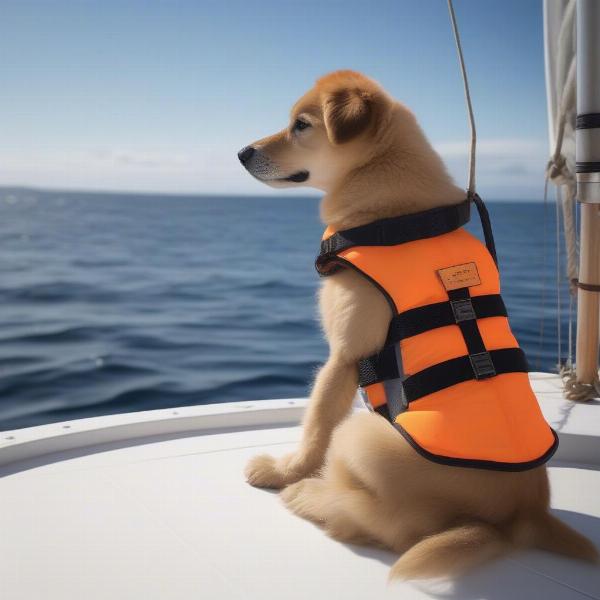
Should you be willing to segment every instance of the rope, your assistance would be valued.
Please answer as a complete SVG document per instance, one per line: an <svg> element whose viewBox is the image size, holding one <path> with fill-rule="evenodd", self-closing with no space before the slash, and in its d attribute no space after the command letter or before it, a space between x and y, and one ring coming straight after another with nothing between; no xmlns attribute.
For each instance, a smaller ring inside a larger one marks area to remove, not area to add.
<svg viewBox="0 0 600 600"><path fill-rule="evenodd" d="M573 299L577 292L576 284L578 277L577 230L575 219L576 182L574 174L567 164L566 158L562 152L565 131L572 108L575 104L576 84L576 55L568 56L571 49L569 42L574 23L575 13L575 2L571 1L566 7L559 34L559 47L557 63L565 76L563 89L559 91L559 109L557 115L555 148L546 170L546 184L551 181L562 189L556 200L556 248L557 324L557 336L558 340L557 361L559 372L564 375L573 371L572 349L573 343L573 322L574 318ZM566 259L566 270L570 293L569 300L568 344L567 363L562 364L562 305L560 289L561 282L560 249L560 219L559 202L562 206L562 211Z"/></svg>
<svg viewBox="0 0 600 600"><path fill-rule="evenodd" d="M556 209L556 255L557 315L557 361L558 371L563 383L565 397L574 402L586 402L600 396L600 380L597 376L594 382L589 383L578 382L573 357L573 330L575 318L574 300L577 287L577 279L569 279L571 292L569 298L568 343L568 350L566 363L562 363L562 314L560 260L560 218L559 201L557 198ZM567 238L569 234L566 219L562 219L565 233L565 243L568 249ZM547 174L545 190L545 202L547 194L547 185L550 178ZM572 236L575 240L576 225L574 223ZM566 204L563 200L563 216Z"/></svg>
<svg viewBox="0 0 600 600"><path fill-rule="evenodd" d="M571 294L576 294L576 287L574 283L578 277L578 267L577 234L574 217L575 209L576 185L575 176L568 167L566 160L562 152L562 148L568 113L575 100L576 62L574 57L570 64L563 94L561 95L560 108L557 119L557 132L554 152L547 166L546 172L547 178L556 185L564 188L565 193L561 194L567 263L566 268Z"/></svg>
<svg viewBox="0 0 600 600"><path fill-rule="evenodd" d="M572 168L570 169L562 150L567 126L572 127L571 121L574 111L576 91L576 57L572 50L572 35L577 4L572 0L566 6L561 25L556 62L560 71L557 81L564 81L562 89L558 91L558 105L555 147L546 169L546 187L549 180L561 188L556 205L556 257L557 267L556 274L557 296L557 355L558 371L563 381L565 398L578 402L588 401L600 395L600 381L597 377L592 384L585 384L577 381L573 355L575 308L575 301L578 285L578 259L576 209L576 179ZM560 250L561 252L560 225L561 212L558 204L561 204L566 258L566 273L569 284L568 349L566 362L562 362L562 314Z"/></svg>
<svg viewBox="0 0 600 600"><path fill-rule="evenodd" d="M457 23L452 0L447 0L448 6L457 52L460 64L468 113L471 138L470 144L469 163L469 170L467 192L469 198L474 198L476 191L476 129L467 75Z"/></svg>
<svg viewBox="0 0 600 600"><path fill-rule="evenodd" d="M565 397L571 401L580 402L586 402L591 400L600 396L600 381L597 377L593 383L589 384L577 381L577 377L572 365L567 364L560 366L559 373L563 381Z"/></svg>
<svg viewBox="0 0 600 600"><path fill-rule="evenodd" d="M558 128L558 133L553 163L552 181L557 185L564 185L565 193L561 195L563 210L563 222L567 260L567 276L569 281L571 295L576 295L577 291L574 282L578 276L577 230L574 216L577 187L576 180L573 172L568 168L562 152L562 148L567 120L567 116L576 103L576 55L573 53L569 61L567 56L572 52L570 41L573 31L576 12L576 2L571 0L566 8L559 35L559 53L558 60L563 72L568 64L567 74L564 79L565 83L561 95Z"/></svg>
<svg viewBox="0 0 600 600"><path fill-rule="evenodd" d="M547 251L548 229L548 189L549 179L546 174L544 185L543 204L543 230L542 247L541 270L541 303L540 312L541 316L540 321L538 339L538 354L536 364L536 371L541 370L541 364L544 345L545 321L546 295L547 269L546 263Z"/></svg>
<svg viewBox="0 0 600 600"><path fill-rule="evenodd" d="M562 312L561 289L561 261L560 218L560 213L558 199L555 205L555 213L556 223L555 232L556 238L555 242L556 258L556 277L557 325L557 361L558 369L561 370L562 360Z"/></svg>
<svg viewBox="0 0 600 600"><path fill-rule="evenodd" d="M557 300L558 304L557 311L558 353L557 362L558 372L563 382L564 394L567 399L576 402L586 402L600 396L600 379L596 378L594 382L590 384L582 383L577 380L573 357L573 343L574 303L575 295L569 294L568 354L566 363L562 363L562 347L561 335L562 327L561 318L560 275L560 223L559 225L560 215L557 199L556 209L557 225L556 231L557 259ZM541 360L541 354L543 346L544 326L543 306L545 294L542 295L542 317L540 325L540 355L537 361ZM547 206L548 183L549 179L548 174L545 179L544 198L544 206ZM544 233L546 230L546 215L544 221ZM544 266L545 264L545 250L544 252Z"/></svg>

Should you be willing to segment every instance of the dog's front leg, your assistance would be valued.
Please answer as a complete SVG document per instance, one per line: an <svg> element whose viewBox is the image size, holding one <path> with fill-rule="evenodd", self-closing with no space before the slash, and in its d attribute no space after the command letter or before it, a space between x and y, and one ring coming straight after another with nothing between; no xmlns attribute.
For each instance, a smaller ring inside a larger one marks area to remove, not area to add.
<svg viewBox="0 0 600 600"><path fill-rule="evenodd" d="M356 362L351 363L338 356L331 356L317 376L306 413L303 420L303 434L300 447L296 452L277 459L267 455L259 455L250 460L245 471L248 482L254 486L280 489L313 474L322 466L333 429L349 412L358 383L358 376Z"/></svg>

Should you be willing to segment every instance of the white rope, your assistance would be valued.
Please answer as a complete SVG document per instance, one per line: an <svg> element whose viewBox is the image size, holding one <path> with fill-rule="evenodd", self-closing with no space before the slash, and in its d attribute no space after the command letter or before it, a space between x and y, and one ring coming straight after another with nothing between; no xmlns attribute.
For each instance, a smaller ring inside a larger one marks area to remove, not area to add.
<svg viewBox="0 0 600 600"><path fill-rule="evenodd" d="M542 240L541 277L540 321L538 339L538 354L536 364L536 371L541 370L541 364L544 345L545 321L546 295L546 284L547 270L546 266L548 231L548 193L549 179L547 174L544 181L543 208L543 233Z"/></svg>
<svg viewBox="0 0 600 600"><path fill-rule="evenodd" d="M563 381L564 389L564 394L567 399L577 402L586 402L596 398L600 397L600 381L597 376L595 381L589 384L577 381L576 373L571 365L562 365L559 372Z"/></svg>
<svg viewBox="0 0 600 600"><path fill-rule="evenodd" d="M567 262L566 269L570 292L572 296L577 296L577 288L576 284L578 277L578 257L577 232L575 222L575 206L576 190L573 190L568 187L562 196L563 222Z"/></svg>
<svg viewBox="0 0 600 600"><path fill-rule="evenodd" d="M468 113L471 138L470 144L469 163L469 169L467 191L469 197L473 197L476 192L476 129L467 75L457 23L452 0L447 0L454 37L462 75L464 90Z"/></svg>
<svg viewBox="0 0 600 600"><path fill-rule="evenodd" d="M570 64L563 92L561 96L560 107L557 117L557 129L555 148L554 152L547 166L547 176L554 184L563 188L561 196L567 260L567 276L569 281L571 294L576 294L577 289L575 283L578 276L577 234L574 216L575 211L576 181L575 176L568 167L566 159L562 153L562 148L567 121L567 117L575 103L576 75L576 62L574 56Z"/></svg>
<svg viewBox="0 0 600 600"><path fill-rule="evenodd" d="M562 364L562 310L561 287L561 250L560 229L561 225L559 205L557 201L554 208L556 209L555 216L556 221L555 232L556 238L555 242L556 262L556 284L557 316L557 366L560 372Z"/></svg>
<svg viewBox="0 0 600 600"><path fill-rule="evenodd" d="M572 0L566 5L559 33L558 52L555 63L560 71L556 79L563 88L557 90L558 104L555 147L546 169L546 183L551 180L561 190L557 197L556 212L557 227L556 232L556 253L557 269L556 274L557 296L557 358L559 374L563 380L565 397L570 400L581 402L590 400L600 395L600 382L598 378L591 384L585 384L577 381L573 355L573 332L575 316L575 298L577 293L578 261L576 212L576 181L572 165L570 169L562 150L567 127L573 129L576 89L576 57L573 50L573 35L576 3ZM569 283L568 349L566 363L562 362L562 314L560 253L561 249L559 202L562 207L562 216L566 257L566 272Z"/></svg>
<svg viewBox="0 0 600 600"><path fill-rule="evenodd" d="M564 394L567 399L576 402L585 402L600 396L600 380L596 379L592 384L581 383L577 380L573 356L573 327L575 319L575 298L574 294L569 294L569 317L567 361L562 363L562 324L561 271L560 250L561 246L560 239L560 218L559 201L557 197L556 206L556 227L555 231L556 239L555 243L556 249L556 279L557 301L557 366L558 372L563 382ZM542 289L542 318L540 326L540 354L543 347L544 328L543 323L544 299L545 293ZM544 206L547 207L547 201L549 177L548 172L545 179L544 196ZM546 236L546 210L544 211L544 249ZM545 273L545 267L541 270ZM575 223L575 232L577 228Z"/></svg>

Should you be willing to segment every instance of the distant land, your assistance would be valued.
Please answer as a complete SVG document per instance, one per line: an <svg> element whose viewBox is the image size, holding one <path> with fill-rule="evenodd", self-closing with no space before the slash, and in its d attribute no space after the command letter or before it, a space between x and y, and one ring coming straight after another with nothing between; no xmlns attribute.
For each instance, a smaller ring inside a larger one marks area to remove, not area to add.
<svg viewBox="0 0 600 600"><path fill-rule="evenodd" d="M287 197L291 199L306 198L317 200L321 198L323 194L307 189L304 194L299 195L299 189L293 195L284 189L278 194L268 193L262 194L250 193L244 194L208 193L204 192L190 193L147 191L96 190L65 188L48 188L32 186L10 186L0 185L0 200L5 200L8 195L21 196L29 194L39 194L46 195L53 194L76 195L84 195L88 197L116 196L131 197L161 197L184 198L252 198L277 197L282 198ZM484 197L485 202L506 202L510 203L527 202L543 202L543 198L511 199ZM550 202L555 201L553 192L549 196Z"/></svg>

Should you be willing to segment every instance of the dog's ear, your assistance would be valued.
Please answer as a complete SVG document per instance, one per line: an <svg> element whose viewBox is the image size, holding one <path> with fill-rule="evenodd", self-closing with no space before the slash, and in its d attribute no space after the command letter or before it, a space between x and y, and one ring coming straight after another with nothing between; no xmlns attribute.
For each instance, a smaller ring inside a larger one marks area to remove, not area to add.
<svg viewBox="0 0 600 600"><path fill-rule="evenodd" d="M323 100L323 116L328 137L332 144L342 144L350 141L375 126L382 99L378 97L378 93L368 90L357 88L343 88L327 93Z"/></svg>

